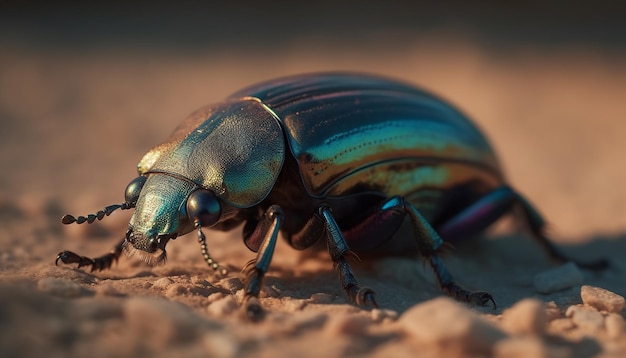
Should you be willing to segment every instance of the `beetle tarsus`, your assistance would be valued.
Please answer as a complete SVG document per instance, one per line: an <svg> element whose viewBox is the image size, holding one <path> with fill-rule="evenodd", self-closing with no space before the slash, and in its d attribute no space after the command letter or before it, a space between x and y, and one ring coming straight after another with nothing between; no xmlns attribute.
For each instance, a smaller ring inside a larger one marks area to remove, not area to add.
<svg viewBox="0 0 626 358"><path fill-rule="evenodd" d="M88 257L82 256L70 251L63 251L58 254L54 264L58 266L58 261L61 260L65 264L72 264L76 263L78 264L77 268L80 268L84 266L92 265L94 264L94 260Z"/></svg>
<svg viewBox="0 0 626 358"><path fill-rule="evenodd" d="M490 301L493 305L493 310L497 309L497 305L493 297L490 293L483 291L476 291L472 292L465 289L453 282L452 282L444 286L441 287L448 295L462 302L463 302L478 306L487 306Z"/></svg>
<svg viewBox="0 0 626 358"><path fill-rule="evenodd" d="M379 308L378 304L375 298L376 294L374 290L368 287L359 288L356 286L355 288L359 289L354 291L356 291L355 297L350 296L353 299L354 303L360 306L366 306L370 305L375 308Z"/></svg>
<svg viewBox="0 0 626 358"><path fill-rule="evenodd" d="M243 305L246 315L251 321L256 322L261 321L265 315L265 311L262 307L257 297L253 296L247 296L244 300L244 305Z"/></svg>
<svg viewBox="0 0 626 358"><path fill-rule="evenodd" d="M494 310L498 308L495 301L493 297L490 293L482 291L475 291L477 292L472 292L467 296L468 298L468 303L469 303L480 306L487 306L487 305L490 301L493 305Z"/></svg>
<svg viewBox="0 0 626 358"><path fill-rule="evenodd" d="M117 262L122 252L125 239L122 239L110 252L94 259L85 256L81 256L71 251L64 251L59 253L55 261L55 265L58 265L59 259L65 264L78 264L77 268L79 268L91 265L91 272L96 271L100 271L108 269L112 266L113 262Z"/></svg>
<svg viewBox="0 0 626 358"><path fill-rule="evenodd" d="M261 242L256 259L249 261L244 267L242 271L244 272L246 285L244 290L245 294L244 301L244 307L249 318L254 321L258 321L264 317L263 310L258 299L263 283L264 276L269 268L278 236L278 234L283 217L282 209L279 206L275 205L268 208L259 222L260 230L254 230L252 240ZM262 241L257 237L263 237Z"/></svg>

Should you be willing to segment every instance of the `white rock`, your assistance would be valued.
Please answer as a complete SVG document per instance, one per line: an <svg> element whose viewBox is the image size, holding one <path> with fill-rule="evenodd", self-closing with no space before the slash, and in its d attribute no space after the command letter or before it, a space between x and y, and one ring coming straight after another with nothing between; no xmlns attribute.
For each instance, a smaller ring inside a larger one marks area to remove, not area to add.
<svg viewBox="0 0 626 358"><path fill-rule="evenodd" d="M529 298L518 302L510 308L504 311L502 315L502 327L508 332L515 334L531 334L540 335L544 333L547 325L547 319L546 304L543 302L536 299Z"/></svg>
<svg viewBox="0 0 626 358"><path fill-rule="evenodd" d="M583 303L601 310L614 313L620 313L623 309L626 302L624 297L602 288L585 285L581 287L581 298Z"/></svg>
<svg viewBox="0 0 626 358"><path fill-rule="evenodd" d="M579 285L582 283L584 278L581 272L575 264L570 262L559 267L534 275L534 285L536 292L546 294L555 292Z"/></svg>
<svg viewBox="0 0 626 358"><path fill-rule="evenodd" d="M441 297L414 306L405 312L398 321L405 331L412 336L411 338L421 343L433 345L443 348L454 345L458 346L464 350L469 351L488 352L495 343L508 335L492 324L482 319L471 310L447 297Z"/></svg>

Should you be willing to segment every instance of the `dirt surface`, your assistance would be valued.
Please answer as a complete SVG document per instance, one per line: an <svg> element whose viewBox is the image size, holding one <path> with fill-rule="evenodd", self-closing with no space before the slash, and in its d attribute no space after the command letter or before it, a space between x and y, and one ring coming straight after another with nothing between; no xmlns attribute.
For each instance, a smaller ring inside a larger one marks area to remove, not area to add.
<svg viewBox="0 0 626 358"><path fill-rule="evenodd" d="M548 52L524 47L496 53L469 41L426 37L373 52L368 48L345 48L332 43L307 46L297 43L278 51L236 48L218 53L178 53L111 48L72 52L7 46L0 54L0 167L0 303L0 356L92 357L117 356L253 356L257 357L372 356L476 356L617 357L626 355L626 331L619 297L606 294L582 304L581 285L600 287L622 296L626 295L626 203L624 154L626 67L623 55L576 47L557 48ZM280 241L260 299L268 312L264 322L250 323L241 313L242 286L240 268L255 256L242 244L240 228L228 233L207 231L210 251L231 270L226 278L216 277L203 261L193 234L169 243L168 263L152 268L138 260L124 257L110 270L96 273L53 264L58 252L68 249L93 258L108 251L125 232L130 213L121 211L92 226L62 226L59 218L66 213L83 215L122 201L124 187L136 175L135 164L149 148L164 139L187 114L206 103L216 102L244 85L282 75L323 70L358 70L392 76L429 89L455 103L478 123L493 142L512 184L528 196L548 218L555 242L573 257L585 260L608 257L614 268L599 273L553 264L528 236L506 221L484 237L460 245L444 259L459 282L470 288L490 291L497 301L497 308L464 306L442 298L429 270L416 258L382 258L354 264L360 282L377 290L381 310L360 309L348 303L327 254L302 255ZM558 287L539 294L536 281L543 274Z"/></svg>

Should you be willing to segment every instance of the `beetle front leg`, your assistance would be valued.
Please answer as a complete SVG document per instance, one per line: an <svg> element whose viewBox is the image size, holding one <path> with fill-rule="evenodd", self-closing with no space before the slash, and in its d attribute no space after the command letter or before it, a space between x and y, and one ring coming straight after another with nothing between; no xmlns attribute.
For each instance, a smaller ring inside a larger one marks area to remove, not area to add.
<svg viewBox="0 0 626 358"><path fill-rule="evenodd" d="M243 269L245 276L245 286L244 307L247 315L252 321L257 321L263 318L264 313L258 298L262 287L264 276L269 268L276 243L281 223L284 216L281 207L274 205L267 209L256 228L246 240L246 242L261 242L256 259L252 260L245 265Z"/></svg>
<svg viewBox="0 0 626 358"><path fill-rule="evenodd" d="M113 247L110 252L94 259L88 257L82 256L70 251L64 251L58 254L54 264L57 265L59 260L66 264L78 263L77 269L78 268L91 265L91 272L104 270L110 268L114 262L117 262L123 250L125 239L122 239L118 244Z"/></svg>
<svg viewBox="0 0 626 358"><path fill-rule="evenodd" d="M370 304L375 307L378 307L375 297L376 293L373 289L366 287L360 287L358 282L346 260L346 256L357 256L349 248L343 234L338 225L333 217L329 207L325 205L321 205L318 210L318 219L324 226L327 237L328 248L330 255L338 270L343 288L350 298L353 303L364 306ZM311 228L316 227L313 224Z"/></svg>

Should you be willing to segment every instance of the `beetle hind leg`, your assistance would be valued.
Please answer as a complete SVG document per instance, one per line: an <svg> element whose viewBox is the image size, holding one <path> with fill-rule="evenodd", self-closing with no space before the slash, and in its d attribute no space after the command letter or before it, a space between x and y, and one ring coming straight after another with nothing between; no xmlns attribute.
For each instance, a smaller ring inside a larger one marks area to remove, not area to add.
<svg viewBox="0 0 626 358"><path fill-rule="evenodd" d="M597 270L609 267L609 262L603 259L591 262L583 262L569 258L558 249L545 235L545 222L536 209L522 196L506 185L490 192L474 203L438 227L437 231L446 241L454 241L467 236L479 233L501 217L510 212L514 205L520 204L526 226L530 229L532 235L553 260L561 263L571 261L575 263L580 267Z"/></svg>
<svg viewBox="0 0 626 358"><path fill-rule="evenodd" d="M582 262L571 258L562 253L547 237L545 234L545 222L538 212L525 198L518 194L516 194L517 200L521 206L525 222L529 228L533 236L541 245L552 259L562 263L570 261L575 263L579 267L592 270L604 270L610 267L610 262L605 259L598 259L591 261Z"/></svg>
<svg viewBox="0 0 626 358"><path fill-rule="evenodd" d="M384 222L383 218L388 217L387 222L394 221L399 225L402 223L397 218L403 218L407 215L409 216L419 251L427 260L433 271L440 286L444 292L460 301L482 306L484 306L491 302L495 308L497 304L490 293L482 291L470 291L462 287L456 283L438 254L445 246L443 240L426 220L412 204L401 197L393 197L382 204L377 214L375 214L367 219L366 222L379 223ZM389 215L389 213L395 213L395 215Z"/></svg>

